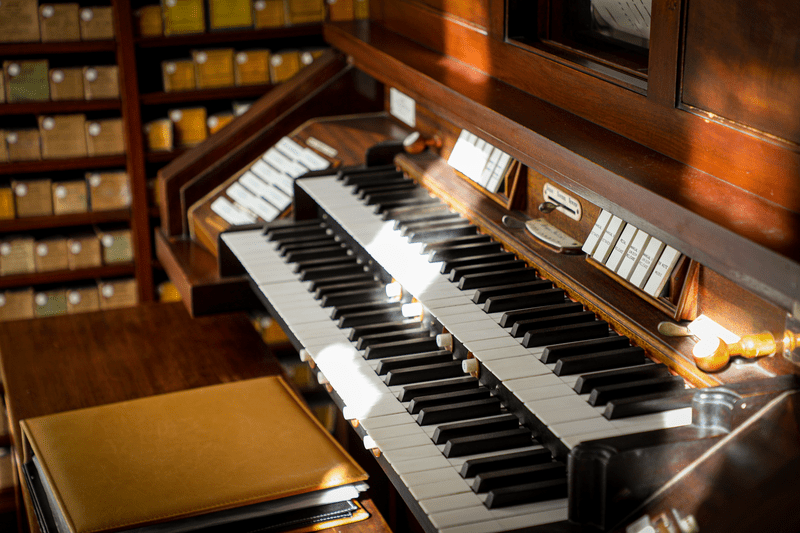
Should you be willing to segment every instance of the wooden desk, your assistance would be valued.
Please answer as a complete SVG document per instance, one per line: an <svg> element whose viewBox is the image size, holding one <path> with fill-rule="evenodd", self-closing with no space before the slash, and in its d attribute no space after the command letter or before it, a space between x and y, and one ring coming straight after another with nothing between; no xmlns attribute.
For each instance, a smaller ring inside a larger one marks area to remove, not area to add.
<svg viewBox="0 0 800 533"><path fill-rule="evenodd" d="M19 421L26 418L197 387L281 373L279 362L267 349L244 314L228 314L192 319L181 303L166 304L145 304L134 308L48 318L0 323L0 370L4 384L13 444L20 443ZM369 500L364 505L374 515L356 531L389 532L388 528ZM30 531L39 533L25 484L20 483ZM340 528L341 532L357 529Z"/></svg>

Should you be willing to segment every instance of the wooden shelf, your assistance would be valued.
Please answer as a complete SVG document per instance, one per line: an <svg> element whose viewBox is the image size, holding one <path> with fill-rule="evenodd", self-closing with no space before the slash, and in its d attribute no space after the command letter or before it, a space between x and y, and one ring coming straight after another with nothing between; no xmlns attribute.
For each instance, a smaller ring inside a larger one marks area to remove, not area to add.
<svg viewBox="0 0 800 533"><path fill-rule="evenodd" d="M68 227L73 226L89 225L113 222L122 222L130 220L130 209L122 209L120 210L91 212L60 215L20 218L0 221L0 233L6 233L28 231L46 228Z"/></svg>
<svg viewBox="0 0 800 533"><path fill-rule="evenodd" d="M148 163L164 163L169 162L176 158L185 152L189 148L177 148L171 151L147 152L146 157Z"/></svg>
<svg viewBox="0 0 800 533"><path fill-rule="evenodd" d="M209 89L190 91L168 92L156 92L143 94L140 98L142 105L156 105L189 102L212 100L223 100L241 98L256 98L262 96L268 91L274 87L271 83L263 85L257 85Z"/></svg>
<svg viewBox="0 0 800 533"><path fill-rule="evenodd" d="M51 42L43 43L39 42L23 43L6 43L0 44L0 56L5 58L13 56L31 56L40 55L85 53L102 52L114 52L116 49L116 41L77 41L75 42Z"/></svg>
<svg viewBox="0 0 800 533"><path fill-rule="evenodd" d="M251 29L236 31L191 34L161 37L144 37L136 39L136 45L141 48L157 48L202 45L211 45L230 42L254 41L292 37L299 37L320 35L322 31L322 23L263 29Z"/></svg>
<svg viewBox="0 0 800 533"><path fill-rule="evenodd" d="M115 110L121 108L121 100L70 100L68 101L57 101L27 102L0 104L0 116L7 115L41 114L70 113L92 111Z"/></svg>
<svg viewBox="0 0 800 533"><path fill-rule="evenodd" d="M135 274L135 267L133 263L123 263L115 265L106 265L94 268L75 270L66 270L47 272L41 272L4 276L0 276L0 289L38 285L61 283L85 280L93 280L97 278L109 278L121 276L129 276Z"/></svg>
<svg viewBox="0 0 800 533"><path fill-rule="evenodd" d="M124 167L126 164L126 155L91 157L68 159L54 159L35 161L23 161L0 164L0 175L10 175L43 172L51 172L64 170L91 169L106 167Z"/></svg>

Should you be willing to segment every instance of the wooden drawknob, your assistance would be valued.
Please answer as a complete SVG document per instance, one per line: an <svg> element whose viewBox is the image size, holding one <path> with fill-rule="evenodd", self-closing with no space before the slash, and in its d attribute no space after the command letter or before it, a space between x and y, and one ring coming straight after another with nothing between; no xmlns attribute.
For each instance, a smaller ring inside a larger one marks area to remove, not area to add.
<svg viewBox="0 0 800 533"><path fill-rule="evenodd" d="M743 336L739 341L729 344L718 338L702 340L696 344L693 350L693 357L698 368L707 372L714 372L720 370L728 364L731 356L740 356L748 358L755 358L772 355L783 350L792 351L798 344L798 335L787 330L781 340L777 341L773 335L769 332Z"/></svg>
<svg viewBox="0 0 800 533"><path fill-rule="evenodd" d="M695 345L692 353L696 366L700 369L706 372L714 372L720 370L728 364L730 357L727 348L727 344L721 339L717 338L715 339L706 339L702 340Z"/></svg>

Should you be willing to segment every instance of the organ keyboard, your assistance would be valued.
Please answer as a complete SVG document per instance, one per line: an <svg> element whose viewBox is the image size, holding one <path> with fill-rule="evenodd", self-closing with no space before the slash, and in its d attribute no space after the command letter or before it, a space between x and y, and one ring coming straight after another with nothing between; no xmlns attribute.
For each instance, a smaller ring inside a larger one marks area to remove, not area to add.
<svg viewBox="0 0 800 533"><path fill-rule="evenodd" d="M567 455L584 441L691 425L692 411L684 380L646 358L643 351L609 330L609 326L525 266L519 267L513 255L504 252L462 217L450 213L446 206L416 188L405 187L407 180L393 169L301 179L297 190L316 205L319 217L261 229L223 233L220 240L244 267L265 304L338 397L345 417L358 423L366 446L378 449L420 507L433 531L506 531L567 520ZM638 396L660 395L666 400L660 407L656 401L642 414L620 418L612 415L615 400L636 401ZM470 379L463 369L474 357L482 380ZM387 297L387 284L400 284L403 297ZM506 397L524 406L525 414L513 412ZM408 318L402 312L421 307ZM386 203L376 203L375 190ZM683 404L668 401L677 395Z"/></svg>

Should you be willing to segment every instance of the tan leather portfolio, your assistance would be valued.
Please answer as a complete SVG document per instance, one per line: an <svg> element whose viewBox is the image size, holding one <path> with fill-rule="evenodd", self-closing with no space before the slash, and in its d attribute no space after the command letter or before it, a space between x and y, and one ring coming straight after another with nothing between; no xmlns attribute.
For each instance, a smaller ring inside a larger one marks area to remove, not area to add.
<svg viewBox="0 0 800 533"><path fill-rule="evenodd" d="M275 526L278 517L302 499L323 497L322 502L332 502L335 494L356 492L367 476L311 414L281 377L272 376L199 388L22 420L25 469L34 476L32 487L36 496L36 476L48 490L50 502L72 533L123 531L160 524L158 531L192 531L191 527L222 526L221 517L231 515L234 509L251 511L270 507L282 509L264 519L266 525ZM226 525L224 531L237 531L235 521Z"/></svg>

